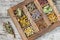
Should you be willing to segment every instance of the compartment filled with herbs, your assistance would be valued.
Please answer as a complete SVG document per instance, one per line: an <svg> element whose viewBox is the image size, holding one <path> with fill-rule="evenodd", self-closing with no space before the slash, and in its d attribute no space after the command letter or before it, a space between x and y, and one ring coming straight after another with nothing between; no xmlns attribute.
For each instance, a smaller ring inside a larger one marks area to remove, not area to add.
<svg viewBox="0 0 60 40"><path fill-rule="evenodd" d="M46 26L48 25L45 23L43 18L41 14L37 8L34 2L31 2L27 4L26 7L28 11L32 17L34 21L40 30L42 29L43 31L43 28L48 28Z"/></svg>
<svg viewBox="0 0 60 40"><path fill-rule="evenodd" d="M57 17L53 10L50 6L51 5L47 5L43 7L43 11L47 16L48 18L51 22L52 23L56 22L58 18Z"/></svg>
<svg viewBox="0 0 60 40"><path fill-rule="evenodd" d="M16 17L22 28L30 26L30 23L27 17L24 13L23 11L18 8L15 12Z"/></svg>
<svg viewBox="0 0 60 40"><path fill-rule="evenodd" d="M24 32L26 35L28 37L34 34L34 29L33 31L32 25L31 27L27 27L24 31Z"/></svg>
<svg viewBox="0 0 60 40"><path fill-rule="evenodd" d="M45 5L41 6L43 12L44 13L46 14L48 18L51 22L52 23L56 22L58 19L52 8L49 4L47 0L42 1L45 3L43 4ZM38 0L40 4L41 5L41 1Z"/></svg>
<svg viewBox="0 0 60 40"><path fill-rule="evenodd" d="M46 6L44 5L48 4L48 1L46 0L38 0L38 2L39 2L41 6Z"/></svg>
<svg viewBox="0 0 60 40"><path fill-rule="evenodd" d="M47 14L48 17L51 22L56 22L58 18L57 17L55 13L54 12L50 12L52 13Z"/></svg>
<svg viewBox="0 0 60 40"><path fill-rule="evenodd" d="M31 2L26 5L26 6L28 10L30 13L36 9L37 9L34 3L35 2Z"/></svg>
<svg viewBox="0 0 60 40"><path fill-rule="evenodd" d="M27 17L24 13L23 10L22 10L19 8L18 7L16 11L15 9L14 15L15 13L16 18L21 26L21 27L26 35L28 37L29 37L34 34L34 29L33 29L31 24Z"/></svg>

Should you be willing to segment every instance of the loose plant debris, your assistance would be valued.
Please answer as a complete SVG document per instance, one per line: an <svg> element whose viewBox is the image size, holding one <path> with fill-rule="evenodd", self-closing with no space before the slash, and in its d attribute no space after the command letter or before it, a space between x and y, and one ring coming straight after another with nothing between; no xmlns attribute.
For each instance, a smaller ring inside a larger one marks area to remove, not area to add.
<svg viewBox="0 0 60 40"><path fill-rule="evenodd" d="M15 34L14 31L10 22L8 21L9 22L4 22L3 25L7 32L8 33L14 35L15 38Z"/></svg>

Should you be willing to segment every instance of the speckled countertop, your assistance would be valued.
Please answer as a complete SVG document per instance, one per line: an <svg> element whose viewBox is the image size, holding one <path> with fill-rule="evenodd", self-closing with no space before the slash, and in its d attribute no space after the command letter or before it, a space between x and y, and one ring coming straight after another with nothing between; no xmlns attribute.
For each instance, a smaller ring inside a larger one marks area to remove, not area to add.
<svg viewBox="0 0 60 40"><path fill-rule="evenodd" d="M25 0L0 0L0 40L22 40L16 28L8 14L7 9L8 9L13 6ZM35 40L60 40L60 27L58 27L52 31L47 33L41 37L40 37ZM3 26L2 27L3 22L7 22L5 21L10 21L12 26L14 27L12 28L16 31L14 31L16 36L16 38L12 38L14 37L10 35L11 34L6 33ZM60 11L60 0L56 0L56 6L59 11Z"/></svg>

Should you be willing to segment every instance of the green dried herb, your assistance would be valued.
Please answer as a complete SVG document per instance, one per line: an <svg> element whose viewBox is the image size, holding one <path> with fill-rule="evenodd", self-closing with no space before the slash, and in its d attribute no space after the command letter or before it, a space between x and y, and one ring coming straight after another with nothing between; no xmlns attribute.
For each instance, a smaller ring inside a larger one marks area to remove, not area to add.
<svg viewBox="0 0 60 40"><path fill-rule="evenodd" d="M29 12L31 12L36 9L36 7L34 3L35 2L32 2L27 5L26 6Z"/></svg>
<svg viewBox="0 0 60 40"><path fill-rule="evenodd" d="M11 25L10 26L10 22L7 22L3 24L6 30L9 34L13 34L15 38L15 36L14 31Z"/></svg>

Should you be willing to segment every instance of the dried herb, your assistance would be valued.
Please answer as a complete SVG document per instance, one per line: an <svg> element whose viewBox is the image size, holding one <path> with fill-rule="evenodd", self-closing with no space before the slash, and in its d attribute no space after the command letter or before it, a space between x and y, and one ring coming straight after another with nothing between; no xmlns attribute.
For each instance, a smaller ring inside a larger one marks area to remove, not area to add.
<svg viewBox="0 0 60 40"><path fill-rule="evenodd" d="M34 30L30 27L29 27L25 29L24 32L28 38L30 36L33 34L34 34Z"/></svg>
<svg viewBox="0 0 60 40"><path fill-rule="evenodd" d="M35 2L32 2L27 5L26 6L29 12L31 12L36 9L36 7L34 3Z"/></svg>
<svg viewBox="0 0 60 40"><path fill-rule="evenodd" d="M48 17L51 22L56 22L57 21L57 17L53 11L52 13L48 14Z"/></svg>
<svg viewBox="0 0 60 40"><path fill-rule="evenodd" d="M31 14L34 21L38 21L41 17L41 13L37 10L31 13Z"/></svg>
<svg viewBox="0 0 60 40"><path fill-rule="evenodd" d="M48 5L47 5L43 7L43 12L47 14L48 14L48 13L53 11L51 7Z"/></svg>
<svg viewBox="0 0 60 40"><path fill-rule="evenodd" d="M46 0L38 0L40 4L40 5L44 5L49 2Z"/></svg>
<svg viewBox="0 0 60 40"><path fill-rule="evenodd" d="M10 23L11 22L4 22L4 24L3 24L5 28L8 33L14 35L15 38L15 34L13 29Z"/></svg>
<svg viewBox="0 0 60 40"><path fill-rule="evenodd" d="M30 26L30 22L29 21L25 15L22 15L24 16L19 19L18 20L23 28L24 27Z"/></svg>

